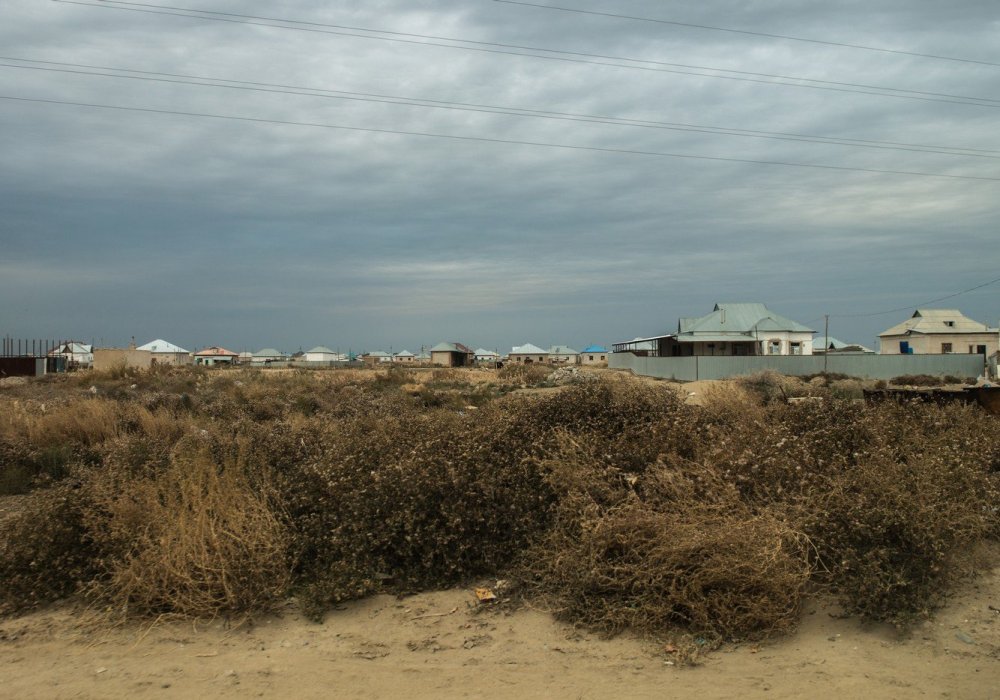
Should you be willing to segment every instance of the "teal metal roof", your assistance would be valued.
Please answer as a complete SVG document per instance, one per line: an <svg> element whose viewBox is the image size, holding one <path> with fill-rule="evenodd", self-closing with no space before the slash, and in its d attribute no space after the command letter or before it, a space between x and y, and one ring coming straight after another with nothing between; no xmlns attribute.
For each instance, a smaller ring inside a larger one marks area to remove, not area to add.
<svg viewBox="0 0 1000 700"><path fill-rule="evenodd" d="M597 345L591 345L583 350L582 353L607 353L608 351L607 349L601 346Z"/></svg>
<svg viewBox="0 0 1000 700"><path fill-rule="evenodd" d="M324 346L318 346L306 352L310 354L315 353L332 354L336 354L334 351Z"/></svg>
<svg viewBox="0 0 1000 700"><path fill-rule="evenodd" d="M708 334L731 333L751 334L761 331L780 331L813 333L812 329L771 311L762 303L717 303L711 313L697 319L683 318L679 320L679 334Z"/></svg>

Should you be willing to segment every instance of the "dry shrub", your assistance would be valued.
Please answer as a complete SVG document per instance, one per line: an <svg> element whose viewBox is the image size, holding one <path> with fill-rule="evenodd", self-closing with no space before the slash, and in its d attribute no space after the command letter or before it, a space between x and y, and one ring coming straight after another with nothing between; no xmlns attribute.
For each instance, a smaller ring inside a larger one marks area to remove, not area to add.
<svg viewBox="0 0 1000 700"><path fill-rule="evenodd" d="M735 379L734 383L756 394L764 404L782 401L790 397L809 395L809 385L800 378L783 375L773 370L765 370Z"/></svg>
<svg viewBox="0 0 1000 700"><path fill-rule="evenodd" d="M498 384L505 386L530 386L544 382L552 370L551 366L537 363L506 363L497 373Z"/></svg>
<svg viewBox="0 0 1000 700"><path fill-rule="evenodd" d="M63 484L25 496L30 500L21 512L5 520L0 520L0 615L16 613L71 594L82 584L97 575L96 553L84 522L84 514L89 505L84 494L76 487Z"/></svg>
<svg viewBox="0 0 1000 700"><path fill-rule="evenodd" d="M740 499L738 491L710 468L682 459L666 439L660 446L669 451L639 472L623 470L617 458L602 440L576 439L564 433L543 461L553 488L561 495L552 527L521 559L521 576L531 595L538 597L565 619L612 633L628 628L661 634L675 627L716 639L753 638L793 627L802 594L810 574L805 538L769 511L755 512Z"/></svg>
<svg viewBox="0 0 1000 700"><path fill-rule="evenodd" d="M266 482L251 480L237 463L218 464L206 439L199 434L179 443L165 469L144 476L119 478L109 472L98 475L92 485L95 507L88 513L87 526L101 550L109 553L101 560L104 574L91 593L118 612L143 616L168 613L204 617L224 612L239 612L265 609L287 590L290 574L287 562L289 539L283 523L273 509Z"/></svg>

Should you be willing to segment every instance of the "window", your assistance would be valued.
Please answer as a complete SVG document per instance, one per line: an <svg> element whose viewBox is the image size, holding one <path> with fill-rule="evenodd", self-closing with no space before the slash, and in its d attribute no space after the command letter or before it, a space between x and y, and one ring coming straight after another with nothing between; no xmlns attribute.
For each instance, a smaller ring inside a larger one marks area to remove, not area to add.
<svg viewBox="0 0 1000 700"><path fill-rule="evenodd" d="M941 346L941 352L944 353L950 353L953 351L952 348L952 343L942 343Z"/></svg>
<svg viewBox="0 0 1000 700"><path fill-rule="evenodd" d="M955 325L955 321L951 320L949 320L944 322L947 327L954 327Z"/></svg>
<svg viewBox="0 0 1000 700"><path fill-rule="evenodd" d="M767 344L767 351L769 355L775 355L780 354L781 348L781 340L769 340Z"/></svg>
<svg viewBox="0 0 1000 700"><path fill-rule="evenodd" d="M594 361L594 357L593 355L589 355L589 361Z"/></svg>
<svg viewBox="0 0 1000 700"><path fill-rule="evenodd" d="M802 351L801 342L790 342L790 354L795 355L801 355Z"/></svg>

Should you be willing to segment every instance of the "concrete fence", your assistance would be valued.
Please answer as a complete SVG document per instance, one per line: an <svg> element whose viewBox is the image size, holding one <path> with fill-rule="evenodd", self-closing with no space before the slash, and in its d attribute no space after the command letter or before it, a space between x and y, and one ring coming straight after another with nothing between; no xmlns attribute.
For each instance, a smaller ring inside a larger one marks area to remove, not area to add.
<svg viewBox="0 0 1000 700"><path fill-rule="evenodd" d="M614 353L609 356L609 368L632 370L636 374L680 381L710 380L750 374L765 370L773 370L785 375L797 376L817 374L825 371L863 378L886 380L905 375L954 376L964 378L973 378L983 374L985 369L985 357L977 354L909 355L844 354L793 356L704 356L682 357L643 357L628 353Z"/></svg>

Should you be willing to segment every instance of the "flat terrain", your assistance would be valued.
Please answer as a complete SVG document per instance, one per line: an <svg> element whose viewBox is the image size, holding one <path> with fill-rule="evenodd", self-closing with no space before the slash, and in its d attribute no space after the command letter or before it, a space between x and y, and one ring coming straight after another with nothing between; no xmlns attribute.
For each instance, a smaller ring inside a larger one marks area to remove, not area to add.
<svg viewBox="0 0 1000 700"><path fill-rule="evenodd" d="M694 668L671 665L671 655L654 642L627 637L606 640L559 623L546 613L527 609L512 613L476 611L471 590L452 590L399 598L377 595L330 613L322 626L300 618L291 602L282 613L240 624L175 622L97 631L76 608L59 608L0 622L0 665L4 677L3 694L11 698L187 698L191 697L356 698L668 698L799 698L804 696L877 699L952 698L987 700L1000 694L1000 548L992 548L992 564L978 579L961 587L944 610L905 639L890 628L832 616L832 605L810 603L797 634L763 645L745 645L713 652Z"/></svg>

